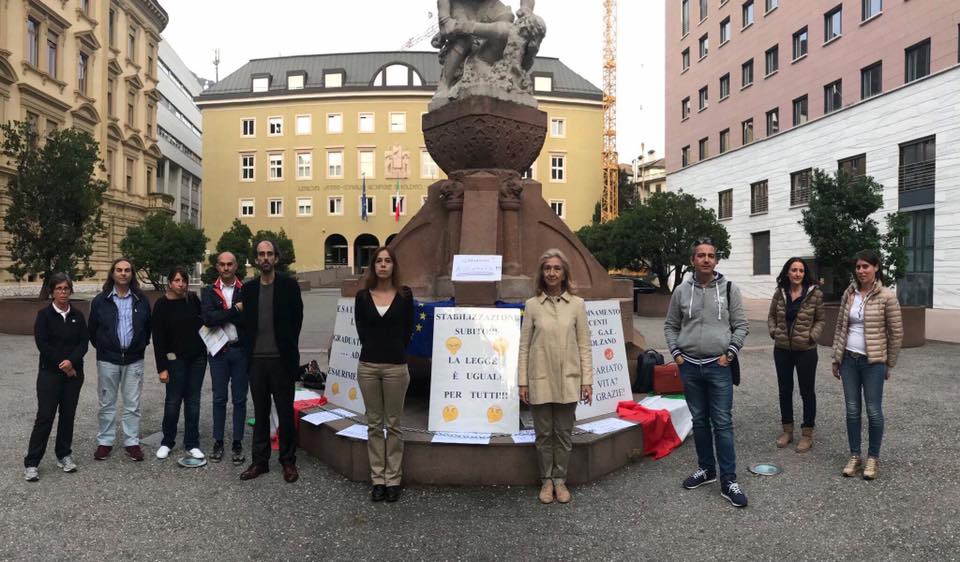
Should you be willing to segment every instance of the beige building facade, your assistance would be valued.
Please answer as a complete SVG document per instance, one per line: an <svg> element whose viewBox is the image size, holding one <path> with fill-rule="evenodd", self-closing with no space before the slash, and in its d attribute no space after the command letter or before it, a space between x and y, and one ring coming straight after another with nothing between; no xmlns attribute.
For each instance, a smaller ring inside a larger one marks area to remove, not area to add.
<svg viewBox="0 0 960 562"><path fill-rule="evenodd" d="M111 184L105 196L103 221L108 229L96 244L92 264L99 278L103 278L111 260L118 256L118 246L128 227L138 224L151 211L171 212L172 197L155 193L157 160L161 157L157 144L157 62L160 33L169 21L166 13L156 0L1 0L0 5L0 122L28 121L41 133L64 127L75 127L89 132L100 143L104 169L99 174ZM8 162L0 162L0 207L6 208L5 187L15 168ZM11 263L5 245L8 236L3 232L0 236L0 279L10 279L4 268Z"/></svg>

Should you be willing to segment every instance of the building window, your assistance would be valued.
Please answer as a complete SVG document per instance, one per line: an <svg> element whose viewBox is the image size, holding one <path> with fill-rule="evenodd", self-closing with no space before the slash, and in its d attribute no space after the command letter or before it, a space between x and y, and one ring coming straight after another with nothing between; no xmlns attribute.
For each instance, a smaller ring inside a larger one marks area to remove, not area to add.
<svg viewBox="0 0 960 562"><path fill-rule="evenodd" d="M930 74L930 40L927 39L905 50L905 84L926 76Z"/></svg>
<svg viewBox="0 0 960 562"><path fill-rule="evenodd" d="M754 0L749 0L742 5L742 27L745 28L750 25L754 23Z"/></svg>
<svg viewBox="0 0 960 562"><path fill-rule="evenodd" d="M742 122L742 144L746 145L754 141L754 137L753 124L753 120L752 118Z"/></svg>
<svg viewBox="0 0 960 562"><path fill-rule="evenodd" d="M566 135L566 122L565 118L551 118L551 136L555 138L564 138Z"/></svg>
<svg viewBox="0 0 960 562"><path fill-rule="evenodd" d="M824 14L824 43L828 42L836 38L841 36L842 30L842 4Z"/></svg>
<svg viewBox="0 0 960 562"><path fill-rule="evenodd" d="M900 145L899 186L899 191L904 192L925 189L933 189L935 185L936 157L935 151L936 147L935 136L906 143Z"/></svg>
<svg viewBox="0 0 960 562"><path fill-rule="evenodd" d="M106 153L106 161L105 161L107 180L108 185L111 189L115 187L114 182L114 167L115 155L114 151L108 149Z"/></svg>
<svg viewBox="0 0 960 562"><path fill-rule="evenodd" d="M88 95L88 87L89 55L81 51L78 55L77 80L78 91L84 96Z"/></svg>
<svg viewBox="0 0 960 562"><path fill-rule="evenodd" d="M269 198L268 201L268 216L273 217L283 217L283 198Z"/></svg>
<svg viewBox="0 0 960 562"><path fill-rule="evenodd" d="M804 205L809 203L811 191L811 179L812 169L803 170L791 173L790 177L791 181L790 200L790 207Z"/></svg>
<svg viewBox="0 0 960 562"><path fill-rule="evenodd" d="M255 216L255 203L254 199L240 199L239 205L240 211L240 217L251 217Z"/></svg>
<svg viewBox="0 0 960 562"><path fill-rule="evenodd" d="M751 215L768 213L768 184L767 179L751 184Z"/></svg>
<svg viewBox="0 0 960 562"><path fill-rule="evenodd" d="M312 152L305 152L296 152L296 174L298 180L307 180L312 179Z"/></svg>
<svg viewBox="0 0 960 562"><path fill-rule="evenodd" d="M690 111L690 98L688 97L681 100L681 115L682 119L688 118Z"/></svg>
<svg viewBox="0 0 960 562"><path fill-rule="evenodd" d="M869 19L881 13L882 9L882 0L862 0L862 21Z"/></svg>
<svg viewBox="0 0 960 562"><path fill-rule="evenodd" d="M252 92L267 92L269 89L269 77L254 77L252 80Z"/></svg>
<svg viewBox="0 0 960 562"><path fill-rule="evenodd" d="M722 45L729 41L731 37L731 24L730 17L726 17L720 24L720 45Z"/></svg>
<svg viewBox="0 0 960 562"><path fill-rule="evenodd" d="M125 189L127 193L133 193L135 188L134 179L134 160L131 158L127 158L125 162Z"/></svg>
<svg viewBox="0 0 960 562"><path fill-rule="evenodd" d="M109 11L108 20L108 41L110 47L116 47L116 13L112 6Z"/></svg>
<svg viewBox="0 0 960 562"><path fill-rule="evenodd" d="M708 12L708 0L699 0L699 18L701 22L707 18Z"/></svg>
<svg viewBox="0 0 960 562"><path fill-rule="evenodd" d="M565 212L565 200L551 199L549 202L550 207L557 216L562 219L566 219Z"/></svg>
<svg viewBox="0 0 960 562"><path fill-rule="evenodd" d="M861 70L861 99L865 99L882 93L882 62L878 62Z"/></svg>
<svg viewBox="0 0 960 562"><path fill-rule="evenodd" d="M708 55L709 46L708 41L708 34L704 34L698 41L698 45L699 59L702 59Z"/></svg>
<svg viewBox="0 0 960 562"><path fill-rule="evenodd" d="M241 178L240 176L241 181L255 181L255 154L243 154L240 156Z"/></svg>
<svg viewBox="0 0 960 562"><path fill-rule="evenodd" d="M771 275L770 258L770 231L763 231L765 232L752 233L753 251L753 275Z"/></svg>
<svg viewBox="0 0 960 562"><path fill-rule="evenodd" d="M127 122L131 127L135 127L136 117L136 92L133 90L128 88L127 97Z"/></svg>
<svg viewBox="0 0 960 562"><path fill-rule="evenodd" d="M767 76L771 75L777 71L779 67L779 48L777 44L765 52L765 72Z"/></svg>
<svg viewBox="0 0 960 562"><path fill-rule="evenodd" d="M726 152L729 148L730 144L730 129L723 129L719 134L719 151L721 154Z"/></svg>
<svg viewBox="0 0 960 562"><path fill-rule="evenodd" d="M283 132L283 117L268 117L268 136L282 136Z"/></svg>
<svg viewBox="0 0 960 562"><path fill-rule="evenodd" d="M718 219L728 219L732 218L733 194L732 188L718 193Z"/></svg>
<svg viewBox="0 0 960 562"><path fill-rule="evenodd" d="M777 8L779 3L778 0L765 0L765 12L768 13L773 10Z"/></svg>
<svg viewBox="0 0 960 562"><path fill-rule="evenodd" d="M130 61L136 61L137 57L136 47L137 43L138 28L134 25L130 25L128 28L127 57Z"/></svg>
<svg viewBox="0 0 960 562"><path fill-rule="evenodd" d="M241 133L243 137L251 137L255 136L255 119L251 118L247 119L242 119L242 133Z"/></svg>
<svg viewBox="0 0 960 562"><path fill-rule="evenodd" d="M719 85L720 97L719 99L722 100L728 97L730 92L730 74L728 73L720 77Z"/></svg>
<svg viewBox="0 0 960 562"><path fill-rule="evenodd" d="M30 64L36 68L39 68L39 54L40 48L39 44L40 30L40 23L32 18L28 18L26 24L27 50L27 59Z"/></svg>
<svg viewBox="0 0 960 562"><path fill-rule="evenodd" d="M683 168L689 165L689 158L690 146L688 145L681 148L681 164Z"/></svg>
<svg viewBox="0 0 960 562"><path fill-rule="evenodd" d="M705 137L698 141L698 156L700 161L704 160L709 157L709 138Z"/></svg>
<svg viewBox="0 0 960 562"><path fill-rule="evenodd" d="M109 117L116 117L115 106L115 81L112 77L108 79L107 102L107 109Z"/></svg>
<svg viewBox="0 0 960 562"><path fill-rule="evenodd" d="M328 210L327 208L328 215L341 216L343 215L343 196L329 196L328 199Z"/></svg>
<svg viewBox="0 0 960 562"><path fill-rule="evenodd" d="M148 138L154 138L154 118L156 115L156 107L153 103L149 103L146 108L145 123L146 121L145 136Z"/></svg>
<svg viewBox="0 0 960 562"><path fill-rule="evenodd" d="M360 149L358 152L358 173L361 178L365 177L369 179L375 177L375 151L371 149Z"/></svg>
<svg viewBox="0 0 960 562"><path fill-rule="evenodd" d="M324 87L329 88L339 88L343 86L343 72L325 72L323 80L324 82Z"/></svg>
<svg viewBox="0 0 960 562"><path fill-rule="evenodd" d="M283 153L273 153L268 155L269 180L278 181L283 179Z"/></svg>
<svg viewBox="0 0 960 562"><path fill-rule="evenodd" d="M298 90L304 88L304 74L295 74L287 76L287 90Z"/></svg>
<svg viewBox="0 0 960 562"><path fill-rule="evenodd" d="M358 208L360 212L359 213L362 217L364 207L366 207L366 214L369 216L375 214L375 196L368 196L364 198L361 194L359 200L359 204Z"/></svg>
<svg viewBox="0 0 960 562"><path fill-rule="evenodd" d="M690 21L690 9L689 0L681 0L681 29L682 35L686 35L689 31Z"/></svg>
<svg viewBox="0 0 960 562"><path fill-rule="evenodd" d="M297 115L295 119L295 135L310 135L312 132L312 115Z"/></svg>
<svg viewBox="0 0 960 562"><path fill-rule="evenodd" d="M358 118L358 131L362 133L371 133L375 132L375 113L359 113Z"/></svg>
<svg viewBox="0 0 960 562"><path fill-rule="evenodd" d="M540 92L552 92L552 76L534 76L534 90Z"/></svg>
<svg viewBox="0 0 960 562"><path fill-rule="evenodd" d="M793 60L796 60L806 55L808 51L808 30L806 26L793 34Z"/></svg>
<svg viewBox="0 0 960 562"><path fill-rule="evenodd" d="M698 107L700 111L702 111L707 108L708 102L708 87L704 86L699 90L698 95Z"/></svg>
<svg viewBox="0 0 960 562"><path fill-rule="evenodd" d="M327 134L335 134L342 133L343 127L343 121L341 113L337 113L333 114L327 114Z"/></svg>
<svg viewBox="0 0 960 562"><path fill-rule="evenodd" d="M536 160L531 166L526 169L520 174L522 179L527 179L536 180L536 171L537 165Z"/></svg>
<svg viewBox="0 0 960 562"><path fill-rule="evenodd" d="M779 124L779 108L774 108L766 113L766 131L767 136L770 136L776 134L780 131Z"/></svg>
<svg viewBox="0 0 960 562"><path fill-rule="evenodd" d="M793 110L793 126L797 126L801 124L805 123L809 120L808 105L808 97L805 95L792 101Z"/></svg>
<svg viewBox="0 0 960 562"><path fill-rule="evenodd" d="M399 204L399 215L405 215L406 213L405 196L401 195L401 196L392 195L391 198L391 214L396 215L398 206Z"/></svg>
<svg viewBox="0 0 960 562"><path fill-rule="evenodd" d="M50 76L57 79L58 73L58 57L59 37L56 33L48 32L47 37L47 71Z"/></svg>
<svg viewBox="0 0 960 562"><path fill-rule="evenodd" d="M862 177L866 175L866 154L860 154L855 156L839 160L838 163L838 169L839 171L848 175L853 178Z"/></svg>
<svg viewBox="0 0 960 562"><path fill-rule="evenodd" d="M682 51L681 55L682 63L682 72L688 70L690 63L690 52L688 47Z"/></svg>
<svg viewBox="0 0 960 562"><path fill-rule="evenodd" d="M389 115L389 132L394 133L402 133L406 132L406 112L391 112Z"/></svg>
<svg viewBox="0 0 960 562"><path fill-rule="evenodd" d="M439 168L427 150L421 148L421 157L420 161L421 165L420 170L421 170L421 179L437 179L439 176Z"/></svg>
<svg viewBox="0 0 960 562"><path fill-rule="evenodd" d="M308 197L298 197L297 200L297 216L304 217L308 217L313 216L313 199Z"/></svg>
<svg viewBox="0 0 960 562"><path fill-rule="evenodd" d="M837 110L842 107L842 81L838 80L824 87L824 113L826 114Z"/></svg>
<svg viewBox="0 0 960 562"><path fill-rule="evenodd" d="M550 154L551 168L551 181L556 182L566 182L566 155L560 154Z"/></svg>
<svg viewBox="0 0 960 562"><path fill-rule="evenodd" d="M327 152L327 179L343 179L343 150L331 150Z"/></svg>
<svg viewBox="0 0 960 562"><path fill-rule="evenodd" d="M742 64L742 84L741 88L745 88L753 84L753 59L750 59Z"/></svg>

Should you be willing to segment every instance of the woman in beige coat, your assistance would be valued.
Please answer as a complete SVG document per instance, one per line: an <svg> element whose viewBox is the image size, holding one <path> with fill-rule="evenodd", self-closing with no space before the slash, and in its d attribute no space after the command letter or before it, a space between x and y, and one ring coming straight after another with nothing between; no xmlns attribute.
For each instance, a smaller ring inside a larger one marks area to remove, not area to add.
<svg viewBox="0 0 960 562"><path fill-rule="evenodd" d="M900 307L895 293L882 285L879 254L871 250L863 250L855 256L856 279L843 294L835 332L832 369L834 376L842 381L846 407L846 420L851 457L841 473L847 477L855 476L861 467L861 403L866 402L869 443L867 460L862 466L864 480L872 480L878 477L879 455L884 428L882 401L884 383L890 376L902 344L903 333Z"/></svg>
<svg viewBox="0 0 960 562"><path fill-rule="evenodd" d="M560 503L570 502L571 495L565 484L568 463L572 447L571 435L578 401L592 402L592 369L591 343L583 299L574 295L568 259L559 249L549 249L541 256L536 285L538 295L526 301L519 351L519 393L522 401L530 405L533 414L542 485L539 498L545 505L555 499Z"/></svg>

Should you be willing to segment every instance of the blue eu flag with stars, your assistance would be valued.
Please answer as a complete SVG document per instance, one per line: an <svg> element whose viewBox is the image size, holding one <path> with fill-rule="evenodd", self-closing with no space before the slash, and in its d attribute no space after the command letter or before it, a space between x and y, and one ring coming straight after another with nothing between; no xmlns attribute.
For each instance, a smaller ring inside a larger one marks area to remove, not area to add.
<svg viewBox="0 0 960 562"><path fill-rule="evenodd" d="M420 302L415 299L414 304L414 329L412 338L407 350L408 354L428 359L432 357L432 352L434 325L434 314L436 308L453 307L455 303L454 299L431 302ZM524 303L512 303L497 301L495 305L498 308L519 308L523 313Z"/></svg>

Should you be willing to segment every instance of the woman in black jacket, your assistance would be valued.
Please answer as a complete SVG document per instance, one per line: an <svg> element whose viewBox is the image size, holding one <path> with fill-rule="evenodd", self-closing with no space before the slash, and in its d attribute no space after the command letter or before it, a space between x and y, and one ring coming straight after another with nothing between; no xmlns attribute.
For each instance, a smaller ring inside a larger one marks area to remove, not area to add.
<svg viewBox="0 0 960 562"><path fill-rule="evenodd" d="M65 273L55 273L49 279L53 303L38 311L34 329L35 342L40 353L37 383L38 411L30 439L28 452L24 460L26 481L39 481L38 466L45 452L54 419L59 409L58 427L55 448L58 467L69 473L75 472L78 468L72 459L72 439L75 414L83 381L83 360L88 348L88 334L86 322L82 313L70 306L70 298L73 292L73 283Z"/></svg>
<svg viewBox="0 0 960 562"><path fill-rule="evenodd" d="M368 424L368 454L371 466L372 500L393 502L399 500L402 473L403 437L399 423L410 378L406 361L406 348L412 336L413 326L413 296L410 288L399 284L399 270L393 251L381 246L373 254L372 260L361 281L361 289L355 296L355 324L361 345L357 379L363 396Z"/></svg>

